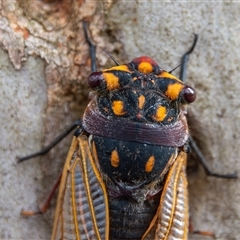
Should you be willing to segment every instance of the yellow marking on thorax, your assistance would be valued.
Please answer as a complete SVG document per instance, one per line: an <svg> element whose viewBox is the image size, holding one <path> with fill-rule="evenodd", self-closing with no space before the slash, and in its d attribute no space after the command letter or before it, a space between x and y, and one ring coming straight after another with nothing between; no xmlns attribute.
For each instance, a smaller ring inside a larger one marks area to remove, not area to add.
<svg viewBox="0 0 240 240"><path fill-rule="evenodd" d="M138 108L141 109L143 108L145 101L145 97L142 95L141 94L138 98Z"/></svg>
<svg viewBox="0 0 240 240"><path fill-rule="evenodd" d="M125 113L126 115L126 111L124 111L124 104L123 102L119 100L116 100L112 102L112 109L115 115L120 116L124 115Z"/></svg>
<svg viewBox="0 0 240 240"><path fill-rule="evenodd" d="M111 159L110 157L111 162L111 166L117 168L119 165L120 160L118 154L117 150L113 150L111 153Z"/></svg>
<svg viewBox="0 0 240 240"><path fill-rule="evenodd" d="M153 67L150 63L146 62L141 62L138 66L138 71L142 72L143 73L149 73L153 72Z"/></svg>
<svg viewBox="0 0 240 240"><path fill-rule="evenodd" d="M166 78L174 79L180 82L182 82L182 81L173 75L165 71L163 71L158 75L157 76L157 77Z"/></svg>
<svg viewBox="0 0 240 240"><path fill-rule="evenodd" d="M130 72L130 71L127 65L118 65L120 66L115 66L111 68L103 70L103 72L115 70L118 71L123 71L131 73Z"/></svg>
<svg viewBox="0 0 240 240"><path fill-rule="evenodd" d="M154 120L160 122L164 120L167 114L167 110L166 107L162 106L159 106L156 111L155 115L153 117Z"/></svg>
<svg viewBox="0 0 240 240"><path fill-rule="evenodd" d="M116 89L118 89L120 86L119 82L119 78L115 75L112 73L106 72L104 72L102 73L107 86L107 89L110 91Z"/></svg>
<svg viewBox="0 0 240 240"><path fill-rule="evenodd" d="M154 156L150 156L146 164L145 165L145 171L147 172L151 172L154 166L155 162L155 157Z"/></svg>
<svg viewBox="0 0 240 240"><path fill-rule="evenodd" d="M165 93L167 97L168 97L172 100L176 100L179 96L180 93L184 86L182 83L172 83L174 84L169 84Z"/></svg>

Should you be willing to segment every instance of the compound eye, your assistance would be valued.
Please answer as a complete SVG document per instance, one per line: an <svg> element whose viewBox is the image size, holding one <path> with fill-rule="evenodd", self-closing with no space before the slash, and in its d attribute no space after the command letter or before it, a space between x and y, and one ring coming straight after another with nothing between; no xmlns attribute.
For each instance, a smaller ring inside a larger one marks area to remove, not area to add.
<svg viewBox="0 0 240 240"><path fill-rule="evenodd" d="M92 73L91 73L88 79L88 83L91 88L95 88L101 85L101 84L104 80L104 78L102 72L94 72Z"/></svg>
<svg viewBox="0 0 240 240"><path fill-rule="evenodd" d="M193 88L189 86L186 86L182 89L181 94L183 98L187 103L191 103L195 101L196 97L196 92Z"/></svg>

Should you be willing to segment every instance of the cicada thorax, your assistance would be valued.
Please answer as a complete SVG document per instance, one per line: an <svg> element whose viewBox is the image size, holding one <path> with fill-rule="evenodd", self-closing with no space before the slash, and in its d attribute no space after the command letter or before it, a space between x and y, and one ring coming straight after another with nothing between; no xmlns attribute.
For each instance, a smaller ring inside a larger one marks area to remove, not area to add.
<svg viewBox="0 0 240 240"><path fill-rule="evenodd" d="M89 78L89 84L96 94L84 113L83 122L83 129L90 134L90 143L95 161L98 166L107 189L109 204L110 226L110 239L141 239L145 233L154 223L160 203L161 194L164 187L166 177L169 170L179 154L180 148L186 144L188 137L188 129L185 116L185 105L194 101L196 96L195 91L174 76L160 68L155 61L147 57L135 58L131 63L92 73Z"/></svg>

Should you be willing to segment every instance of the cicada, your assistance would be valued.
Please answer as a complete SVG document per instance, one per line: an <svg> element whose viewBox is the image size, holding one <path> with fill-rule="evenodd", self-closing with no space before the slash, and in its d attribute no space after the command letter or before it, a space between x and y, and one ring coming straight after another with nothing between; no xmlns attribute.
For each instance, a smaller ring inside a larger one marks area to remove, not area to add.
<svg viewBox="0 0 240 240"><path fill-rule="evenodd" d="M187 105L195 100L196 95L194 89L186 85L180 80L158 66L156 62L148 57L144 56L135 59L130 63L113 67L99 72L93 72L87 81L96 94L87 107L83 116L82 123L75 134L64 168L60 189L52 239L140 239L145 237L152 228L156 228L156 235L157 239L171 238L186 239L188 227L188 212L186 168L186 155L184 145L188 144L188 129L185 114Z"/></svg>
<svg viewBox="0 0 240 240"><path fill-rule="evenodd" d="M162 68L152 59L146 56L141 56L126 64L119 65L100 71L93 71L88 79L88 83L93 92L92 99L86 108L82 120L76 123L77 127L63 170L61 180L52 235L52 239L92 239L101 240L138 239L187 239L189 223L188 206L188 197L186 171L186 158L189 147L189 132L186 117L188 104L194 102L196 95L196 91L181 80Z"/></svg>

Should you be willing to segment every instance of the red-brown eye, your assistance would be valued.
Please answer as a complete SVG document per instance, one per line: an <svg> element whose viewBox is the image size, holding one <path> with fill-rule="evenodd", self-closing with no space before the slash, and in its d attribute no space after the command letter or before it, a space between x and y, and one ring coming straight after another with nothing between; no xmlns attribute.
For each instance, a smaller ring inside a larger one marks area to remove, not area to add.
<svg viewBox="0 0 240 240"><path fill-rule="evenodd" d="M104 80L104 78L102 72L94 72L92 73L91 73L88 79L88 83L91 88L94 88L100 86L101 84Z"/></svg>
<svg viewBox="0 0 240 240"><path fill-rule="evenodd" d="M183 98L187 103L191 103L195 101L196 97L196 91L192 88L190 86L186 86L182 89L181 94Z"/></svg>

